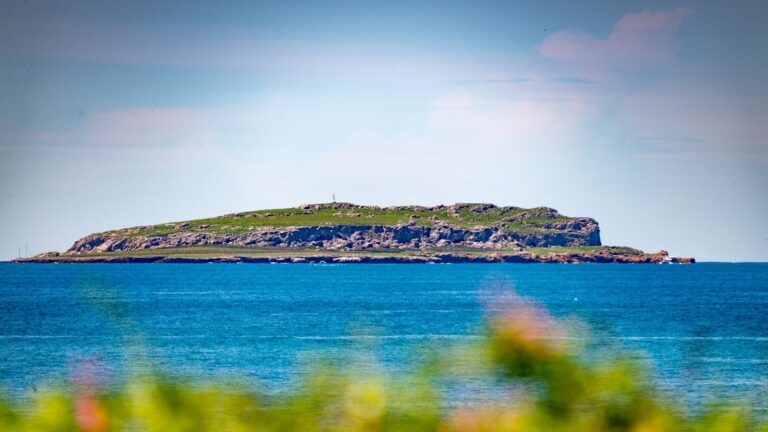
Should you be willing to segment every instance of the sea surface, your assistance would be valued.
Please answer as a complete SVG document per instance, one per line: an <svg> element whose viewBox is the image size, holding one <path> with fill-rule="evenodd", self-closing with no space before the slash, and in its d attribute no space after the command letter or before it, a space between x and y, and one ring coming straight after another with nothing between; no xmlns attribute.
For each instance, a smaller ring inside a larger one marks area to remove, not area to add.
<svg viewBox="0 0 768 432"><path fill-rule="evenodd" d="M458 342L475 340L485 317L507 306L512 293L548 308L556 317L578 317L591 325L594 340L622 347L648 362L659 384L692 400L704 400L715 395L731 399L753 393L764 407L768 380L768 264L623 265L479 264L432 265L384 264L362 265L174 264L0 264L0 388L16 397L29 397L41 386L64 381L84 365L97 365L105 376L117 377L136 365L150 363L154 368L197 379L236 379L269 391L279 391L296 383L296 377L320 356L363 352L379 357L386 368L396 372L418 362L426 347L437 348ZM482 401L486 394L477 389L467 398Z"/></svg>

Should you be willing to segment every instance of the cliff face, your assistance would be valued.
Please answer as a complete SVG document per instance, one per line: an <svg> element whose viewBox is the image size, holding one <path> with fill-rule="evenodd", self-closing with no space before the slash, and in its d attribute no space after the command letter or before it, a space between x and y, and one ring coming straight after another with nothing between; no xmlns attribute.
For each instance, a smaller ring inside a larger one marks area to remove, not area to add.
<svg viewBox="0 0 768 432"><path fill-rule="evenodd" d="M297 208L236 214L198 221L133 228L89 235L79 240L68 250L68 254L214 245L247 246L263 248L314 248L326 250L417 249L426 250L456 248L468 248L506 250L521 250L528 247L571 246L597 246L601 245L598 222L590 218L568 218L549 208L523 209L516 207L499 207L489 204L458 204L451 206L424 207L414 206L381 208L340 203L310 205ZM379 224L374 222L385 221L397 222L390 224Z"/></svg>

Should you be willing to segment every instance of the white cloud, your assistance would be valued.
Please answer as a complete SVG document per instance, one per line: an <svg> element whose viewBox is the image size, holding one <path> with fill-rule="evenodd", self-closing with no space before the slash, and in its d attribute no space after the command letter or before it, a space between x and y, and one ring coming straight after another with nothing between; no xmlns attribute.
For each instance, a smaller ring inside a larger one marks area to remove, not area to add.
<svg viewBox="0 0 768 432"><path fill-rule="evenodd" d="M548 37L537 47L540 54L557 61L575 66L583 72L595 72L603 69L622 70L664 65L674 60L679 49L673 38L678 28L685 18L691 14L690 9L679 8L669 11L628 13L615 23L610 34L606 38L602 39L585 32L565 30L556 32Z"/></svg>

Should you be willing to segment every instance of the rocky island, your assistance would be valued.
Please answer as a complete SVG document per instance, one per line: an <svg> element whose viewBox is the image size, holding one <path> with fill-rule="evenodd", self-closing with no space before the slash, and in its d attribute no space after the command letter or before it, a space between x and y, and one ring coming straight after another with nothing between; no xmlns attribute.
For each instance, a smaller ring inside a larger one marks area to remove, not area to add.
<svg viewBox="0 0 768 432"><path fill-rule="evenodd" d="M307 204L293 208L242 212L205 219L128 228L92 234L77 240L66 253L49 252L14 262L152 262L199 263L208 262L409 263L509 262L516 263L694 263L694 258L672 258L664 251L651 254L627 247L602 246L598 221L587 217L568 217L549 207L525 208L487 204L459 204L428 207L420 206L377 207L344 203Z"/></svg>

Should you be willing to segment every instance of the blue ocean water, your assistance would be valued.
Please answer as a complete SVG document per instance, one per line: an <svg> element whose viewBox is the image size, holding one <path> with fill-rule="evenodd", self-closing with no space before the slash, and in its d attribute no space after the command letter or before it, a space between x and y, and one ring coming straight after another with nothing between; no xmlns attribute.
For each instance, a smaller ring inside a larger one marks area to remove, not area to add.
<svg viewBox="0 0 768 432"><path fill-rule="evenodd" d="M0 388L22 398L42 383L65 378L84 361L95 361L114 374L126 367L137 340L142 352L158 369L167 369L191 377L236 377L266 389L278 389L292 383L303 364L310 363L316 353L337 353L352 349L374 350L392 368L418 361L423 344L437 345L474 338L484 319L511 290L544 306L558 317L577 316L591 323L594 338L622 346L652 361L659 382L696 400L719 394L734 398L749 393L765 393L768 376L768 264L614 265L466 264L448 265L376 265L152 264L1 264L0 269Z"/></svg>

